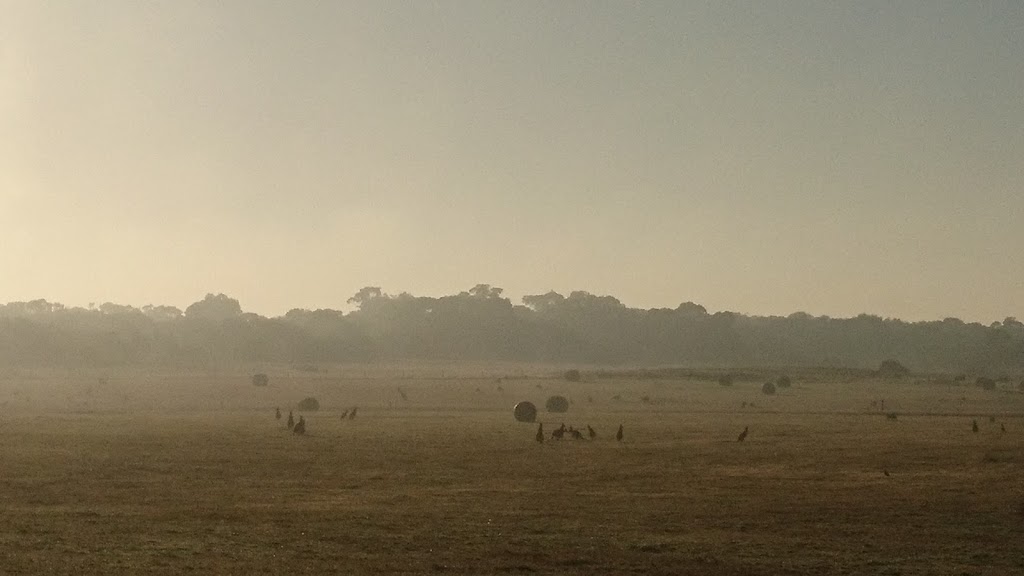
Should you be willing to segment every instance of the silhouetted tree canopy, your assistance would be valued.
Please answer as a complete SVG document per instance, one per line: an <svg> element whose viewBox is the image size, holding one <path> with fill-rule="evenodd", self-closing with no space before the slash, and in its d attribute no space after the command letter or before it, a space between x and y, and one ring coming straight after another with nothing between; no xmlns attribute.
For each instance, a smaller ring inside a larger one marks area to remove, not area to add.
<svg viewBox="0 0 1024 576"><path fill-rule="evenodd" d="M1024 370L1024 325L1011 316L987 326L954 318L914 323L866 314L844 319L797 312L786 316L751 316L725 311L710 313L697 303L685 302L675 308L631 309L614 297L573 290L567 297L554 291L522 297L522 305L514 305L499 287L480 283L465 291L443 297L420 297L408 293L388 294L379 287L365 287L348 300L353 311L292 309L282 317L270 318L244 312L238 301L223 294L210 294L185 308L149 304L140 308L108 302L87 308L69 307L41 299L0 305L0 362L14 366L194 365L207 367L268 362L300 364L408 360L526 361L569 364L668 365L733 368L740 366L790 367L815 366L873 369L889 375L932 371L1019 377Z"/></svg>

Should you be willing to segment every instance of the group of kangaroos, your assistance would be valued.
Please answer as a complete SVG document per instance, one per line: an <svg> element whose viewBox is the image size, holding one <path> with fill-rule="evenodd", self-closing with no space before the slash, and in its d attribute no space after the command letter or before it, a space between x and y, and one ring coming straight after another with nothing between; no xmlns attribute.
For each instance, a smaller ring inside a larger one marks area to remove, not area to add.
<svg viewBox="0 0 1024 576"><path fill-rule="evenodd" d="M294 418L293 412L289 411L286 424L288 429L292 430L293 434L304 435L306 431L306 421L301 414L297 422ZM355 418L358 407L354 407L350 410L345 410L340 417L343 420L348 419L350 420ZM281 420L282 413L279 407L275 409L275 420Z"/></svg>
<svg viewBox="0 0 1024 576"><path fill-rule="evenodd" d="M567 428L563 422L560 427L551 432L551 438L554 440L562 440L568 432L570 437L576 440L583 440L584 438L582 431L571 426ZM543 423L540 422L535 438L538 443L543 443L546 438L543 428ZM749 434L749 428L747 425L737 438L737 442L743 442ZM596 431L588 424L586 427L587 433L590 440L596 439L597 435ZM624 435L624 429L621 423L615 436L617 441L622 442Z"/></svg>

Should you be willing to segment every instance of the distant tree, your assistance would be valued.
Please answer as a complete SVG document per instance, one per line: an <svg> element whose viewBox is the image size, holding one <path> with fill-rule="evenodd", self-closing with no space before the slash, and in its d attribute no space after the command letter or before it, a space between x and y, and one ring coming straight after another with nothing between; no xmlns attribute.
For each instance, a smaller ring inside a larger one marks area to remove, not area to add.
<svg viewBox="0 0 1024 576"><path fill-rule="evenodd" d="M252 376L252 385L261 387L269 385L269 379L266 373L259 373Z"/></svg>
<svg viewBox="0 0 1024 576"><path fill-rule="evenodd" d="M194 303L187 307L185 311L185 316L189 318L205 319L219 322L227 319L239 316L243 313L238 301L221 293L215 295L209 292L203 300Z"/></svg>
<svg viewBox="0 0 1024 576"><path fill-rule="evenodd" d="M682 303L675 309L676 313L684 317L702 317L708 314L705 307L695 303L688 301L683 303Z"/></svg>
<svg viewBox="0 0 1024 576"><path fill-rule="evenodd" d="M555 308L565 301L565 297L554 291L549 291L548 293L537 295L527 295L522 298L523 304L533 310L539 312L544 312Z"/></svg>
<svg viewBox="0 0 1024 576"><path fill-rule="evenodd" d="M767 395L774 395L776 392L776 388L774 384L770 380L762 386L762 392Z"/></svg>
<svg viewBox="0 0 1024 576"><path fill-rule="evenodd" d="M121 305L109 302L99 305L99 311L105 315L117 315L138 314L142 312L138 309L128 305Z"/></svg>
<svg viewBox="0 0 1024 576"><path fill-rule="evenodd" d="M151 304L146 304L141 310L144 315L153 320L159 322L176 320L182 317L183 313L178 307L163 305L155 306Z"/></svg>
<svg viewBox="0 0 1024 576"><path fill-rule="evenodd" d="M319 410L320 405L317 399L313 397L307 397L298 403L297 409L301 411L315 411Z"/></svg>
<svg viewBox="0 0 1024 576"><path fill-rule="evenodd" d="M789 388L791 385L791 378L787 375L783 375L778 377L776 381L776 386L780 388Z"/></svg>
<svg viewBox="0 0 1024 576"><path fill-rule="evenodd" d="M573 382L579 382L581 379L581 374L579 370L575 369L570 369L565 372L563 376L566 381Z"/></svg>
<svg viewBox="0 0 1024 576"><path fill-rule="evenodd" d="M467 292L469 295L476 298L489 299L494 299L501 298L501 294L503 293L503 289L498 287L493 287L488 284L477 284Z"/></svg>
<svg viewBox="0 0 1024 576"><path fill-rule="evenodd" d="M380 287L370 286L361 289L353 296L347 300L347 303L356 305L359 309L363 309L365 305L374 300L384 298L384 295Z"/></svg>

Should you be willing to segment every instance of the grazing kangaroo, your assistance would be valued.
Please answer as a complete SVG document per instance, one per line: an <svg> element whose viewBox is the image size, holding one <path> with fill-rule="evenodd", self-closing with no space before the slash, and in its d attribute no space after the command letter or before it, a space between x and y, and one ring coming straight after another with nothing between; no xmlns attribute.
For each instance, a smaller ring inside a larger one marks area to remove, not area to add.
<svg viewBox="0 0 1024 576"><path fill-rule="evenodd" d="M294 425L295 427L295 422L292 411L289 411L289 415L287 421L287 425L288 429L293 429Z"/></svg>
<svg viewBox="0 0 1024 576"><path fill-rule="evenodd" d="M306 428L305 421L303 416L300 416L299 421L295 424L293 429L293 433L300 435L304 435Z"/></svg>
<svg viewBox="0 0 1024 576"><path fill-rule="evenodd" d="M565 433L565 429L563 428L557 428L559 429L555 429L552 433L552 438L557 440L561 440L563 437Z"/></svg>
<svg viewBox="0 0 1024 576"><path fill-rule="evenodd" d="M975 433L979 432L979 427L976 420L973 420L972 423L972 431Z"/></svg>
<svg viewBox="0 0 1024 576"><path fill-rule="evenodd" d="M597 434L595 430L589 425L587 425L588 434L590 439L592 440L596 438Z"/></svg>
<svg viewBox="0 0 1024 576"><path fill-rule="evenodd" d="M350 412L348 416L349 419L351 420L355 418L357 413L358 407L353 407Z"/></svg>
<svg viewBox="0 0 1024 576"><path fill-rule="evenodd" d="M744 430L739 434L738 438L738 442L743 442L747 436L749 432L749 428L748 426L744 428Z"/></svg>
<svg viewBox="0 0 1024 576"><path fill-rule="evenodd" d="M347 418L349 410L347 409L341 414L340 418L341 420L345 420Z"/></svg>
<svg viewBox="0 0 1024 576"><path fill-rule="evenodd" d="M571 434L574 440L583 440L583 436L581 432L580 431L575 429L571 429Z"/></svg>
<svg viewBox="0 0 1024 576"><path fill-rule="evenodd" d="M275 409L275 418L276 420L280 420L282 417L281 411L280 411L279 407Z"/></svg>
<svg viewBox="0 0 1024 576"><path fill-rule="evenodd" d="M616 434L616 440L618 441L622 441L623 437L623 426L621 423Z"/></svg>
<svg viewBox="0 0 1024 576"><path fill-rule="evenodd" d="M544 436L543 425L544 424L540 423L535 438L537 442L542 444L544 441Z"/></svg>

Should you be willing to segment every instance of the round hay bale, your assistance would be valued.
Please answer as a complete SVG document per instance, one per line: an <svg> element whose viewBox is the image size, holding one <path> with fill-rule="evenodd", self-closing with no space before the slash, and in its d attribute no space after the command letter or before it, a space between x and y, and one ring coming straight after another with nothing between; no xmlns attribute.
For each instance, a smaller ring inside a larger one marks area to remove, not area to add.
<svg viewBox="0 0 1024 576"><path fill-rule="evenodd" d="M516 404L514 408L514 416L517 421L522 422L531 423L535 422L537 414L537 410L535 405L527 400Z"/></svg>
<svg viewBox="0 0 1024 576"><path fill-rule="evenodd" d="M298 410L305 411L315 411L319 410L319 403L317 399L312 397L308 397L300 401L297 406Z"/></svg>
<svg viewBox="0 0 1024 576"><path fill-rule="evenodd" d="M548 398L546 402L546 408L548 412L562 413L567 412L569 408L569 401L565 397L556 395Z"/></svg>
<svg viewBox="0 0 1024 576"><path fill-rule="evenodd" d="M762 387L762 392L766 395L774 395L776 392L776 386L771 381L767 381Z"/></svg>
<svg viewBox="0 0 1024 576"><path fill-rule="evenodd" d="M263 373L253 374L251 381L254 386L267 386L269 383L269 379L267 375Z"/></svg>

